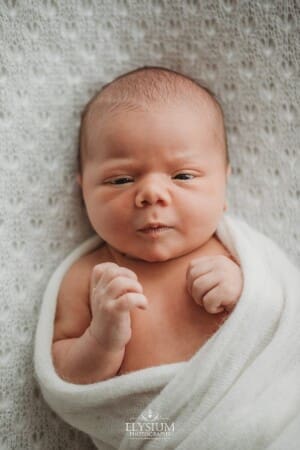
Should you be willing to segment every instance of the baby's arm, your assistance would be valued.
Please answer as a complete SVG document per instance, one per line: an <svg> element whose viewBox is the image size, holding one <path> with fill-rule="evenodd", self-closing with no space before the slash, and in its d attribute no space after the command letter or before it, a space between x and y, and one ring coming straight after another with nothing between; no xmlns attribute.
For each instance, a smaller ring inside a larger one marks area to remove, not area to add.
<svg viewBox="0 0 300 450"><path fill-rule="evenodd" d="M124 296L123 304L119 297L121 293L140 289L134 275L124 276L125 269L110 263L105 263L95 266L90 276L86 276L86 268L80 261L73 265L63 280L59 294L55 324L55 330L52 348L53 359L56 370L61 377L67 381L79 384L93 383L115 376L123 360L126 344L130 337L130 327L129 310L132 306L130 302L130 295ZM90 308L90 277L93 296L92 300L92 315ZM83 282L88 279L88 283Z"/></svg>
<svg viewBox="0 0 300 450"><path fill-rule="evenodd" d="M243 286L243 278L241 269L237 263L232 259L223 255L217 255L215 256L204 256L191 261L187 271L187 289L190 294L197 303L205 308L207 312L214 314L223 312L224 311L231 312L238 300L241 294Z"/></svg>

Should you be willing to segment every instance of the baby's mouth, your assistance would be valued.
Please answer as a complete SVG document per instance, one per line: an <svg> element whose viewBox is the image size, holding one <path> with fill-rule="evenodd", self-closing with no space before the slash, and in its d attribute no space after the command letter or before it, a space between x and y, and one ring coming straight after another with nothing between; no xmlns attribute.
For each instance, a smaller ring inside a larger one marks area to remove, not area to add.
<svg viewBox="0 0 300 450"><path fill-rule="evenodd" d="M149 234L156 235L169 230L172 228L162 223L149 223L142 228L137 231L139 231L145 234Z"/></svg>

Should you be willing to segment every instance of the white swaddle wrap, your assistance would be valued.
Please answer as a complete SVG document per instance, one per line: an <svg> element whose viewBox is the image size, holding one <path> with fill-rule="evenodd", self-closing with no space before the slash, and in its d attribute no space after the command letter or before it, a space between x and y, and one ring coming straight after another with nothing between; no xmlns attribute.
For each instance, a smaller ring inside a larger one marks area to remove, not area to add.
<svg viewBox="0 0 300 450"><path fill-rule="evenodd" d="M300 273L275 243L240 220L225 214L218 227L217 234L220 239L241 264L244 276L244 288L238 304L225 323L199 350L189 361L144 369L90 385L76 385L64 381L56 374L51 357L51 347L57 294L64 274L74 261L100 244L101 239L96 236L83 243L61 264L51 278L44 296L35 341L35 370L44 398L53 410L68 423L90 435L97 448L105 450L118 449L250 450L262 449L277 450L299 449L300 442ZM145 433L139 439L134 432ZM158 430L163 432L158 439Z"/></svg>

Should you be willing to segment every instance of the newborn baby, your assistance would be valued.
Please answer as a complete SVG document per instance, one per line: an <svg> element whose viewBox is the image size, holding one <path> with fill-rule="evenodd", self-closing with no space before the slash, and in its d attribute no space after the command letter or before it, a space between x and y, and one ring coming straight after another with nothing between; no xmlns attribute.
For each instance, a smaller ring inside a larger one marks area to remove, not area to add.
<svg viewBox="0 0 300 450"><path fill-rule="evenodd" d="M226 208L226 182L230 172L223 115L220 105L210 92L188 77L168 69L149 67L135 70L119 77L103 88L88 104L83 114L80 133L80 166L78 176L88 217L95 231L105 241L100 247L79 259L65 275L58 295L52 350L54 365L61 378L73 383L81 384L92 383L148 367L189 360L222 324L235 305L241 293L243 281L240 267L214 233Z"/></svg>

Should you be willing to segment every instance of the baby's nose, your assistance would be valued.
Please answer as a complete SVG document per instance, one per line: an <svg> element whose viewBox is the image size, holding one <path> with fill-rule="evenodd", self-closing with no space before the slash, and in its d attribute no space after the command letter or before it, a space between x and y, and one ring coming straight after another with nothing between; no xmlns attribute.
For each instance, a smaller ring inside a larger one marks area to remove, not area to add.
<svg viewBox="0 0 300 450"><path fill-rule="evenodd" d="M157 177L151 177L144 181L138 186L138 190L136 196L135 202L137 207L142 207L146 205L152 205L158 203L165 206L171 202L171 196L169 191L169 187L167 182L162 180Z"/></svg>

